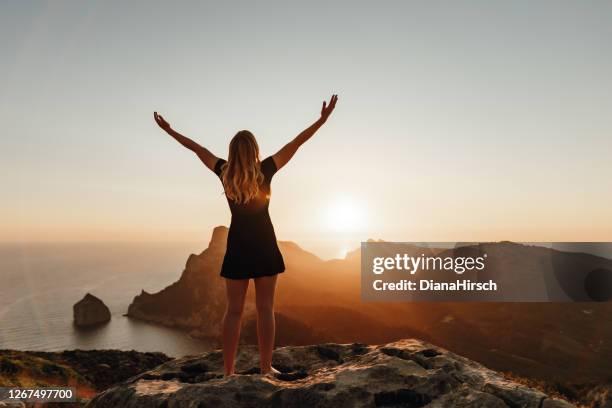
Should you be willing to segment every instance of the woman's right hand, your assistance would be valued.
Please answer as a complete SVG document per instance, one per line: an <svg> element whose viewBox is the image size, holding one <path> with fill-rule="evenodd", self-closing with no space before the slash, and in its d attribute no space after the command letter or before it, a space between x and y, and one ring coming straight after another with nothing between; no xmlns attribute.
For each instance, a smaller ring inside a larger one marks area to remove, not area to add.
<svg viewBox="0 0 612 408"><path fill-rule="evenodd" d="M171 128L170 124L160 115L156 112L154 112L154 118L159 127L167 132L172 129Z"/></svg>

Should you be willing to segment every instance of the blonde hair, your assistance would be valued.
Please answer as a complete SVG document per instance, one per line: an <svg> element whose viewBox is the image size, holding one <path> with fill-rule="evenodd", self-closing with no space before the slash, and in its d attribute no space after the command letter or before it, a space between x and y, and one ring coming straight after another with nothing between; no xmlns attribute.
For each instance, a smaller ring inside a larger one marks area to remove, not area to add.
<svg viewBox="0 0 612 408"><path fill-rule="evenodd" d="M253 134L247 130L241 130L231 140L229 147L228 161L224 163L221 169L222 173L222 180L226 196L231 200L238 204L246 204L258 195L260 186L265 178L260 168L259 149L257 142Z"/></svg>

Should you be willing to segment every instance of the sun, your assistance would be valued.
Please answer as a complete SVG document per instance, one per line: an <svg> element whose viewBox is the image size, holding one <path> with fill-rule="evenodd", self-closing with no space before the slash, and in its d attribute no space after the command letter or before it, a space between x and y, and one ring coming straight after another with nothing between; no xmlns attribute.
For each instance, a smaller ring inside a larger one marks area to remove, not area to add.
<svg viewBox="0 0 612 408"><path fill-rule="evenodd" d="M337 198L330 202L326 209L325 218L325 226L329 229L336 232L352 232L357 231L364 227L366 223L366 211L359 201L345 198Z"/></svg>

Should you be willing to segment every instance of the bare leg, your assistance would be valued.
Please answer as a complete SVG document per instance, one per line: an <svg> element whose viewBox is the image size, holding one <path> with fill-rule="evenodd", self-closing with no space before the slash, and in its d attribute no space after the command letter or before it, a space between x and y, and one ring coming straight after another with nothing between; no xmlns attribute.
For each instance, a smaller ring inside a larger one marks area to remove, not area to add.
<svg viewBox="0 0 612 408"><path fill-rule="evenodd" d="M242 279L238 280L232 279L226 279L227 306L224 317L223 324L222 340L223 344L224 370L226 376L234 374L234 362L239 340L241 325L241 319L247 291L249 283L249 279Z"/></svg>
<svg viewBox="0 0 612 408"><path fill-rule="evenodd" d="M254 278L255 283L256 293L257 323L257 327L260 358L260 365L261 373L264 374L271 372L273 370L271 366L273 347L274 349L275 332L274 299L277 275Z"/></svg>

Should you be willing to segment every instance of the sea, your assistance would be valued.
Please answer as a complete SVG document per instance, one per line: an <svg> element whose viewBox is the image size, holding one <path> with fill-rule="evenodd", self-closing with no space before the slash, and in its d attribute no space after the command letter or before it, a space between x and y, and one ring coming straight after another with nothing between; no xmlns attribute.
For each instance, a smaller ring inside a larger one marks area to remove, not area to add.
<svg viewBox="0 0 612 408"><path fill-rule="evenodd" d="M190 253L200 253L207 244L189 243L11 243L0 245L0 349L55 351L71 349L111 349L149 351L159 351L174 357L199 353L212 349L213 343L192 338L185 332L124 317L131 300L144 289L149 293L158 291L178 280ZM88 292L100 298L110 309L112 316L110 323L89 329L79 329L73 325L73 304L79 301Z"/></svg>
<svg viewBox="0 0 612 408"><path fill-rule="evenodd" d="M140 321L124 316L133 298L143 290L153 294L178 280L191 253L200 253L208 243L0 243L0 349L55 351L75 349L111 349L149 351L159 351L173 357L195 354L217 347L213 342L191 338L186 332ZM89 329L80 329L73 325L73 307L88 292L100 298L110 309L113 318L109 323ZM557 249L591 253L612 259L612 243L583 243L569 247L553 245Z"/></svg>

